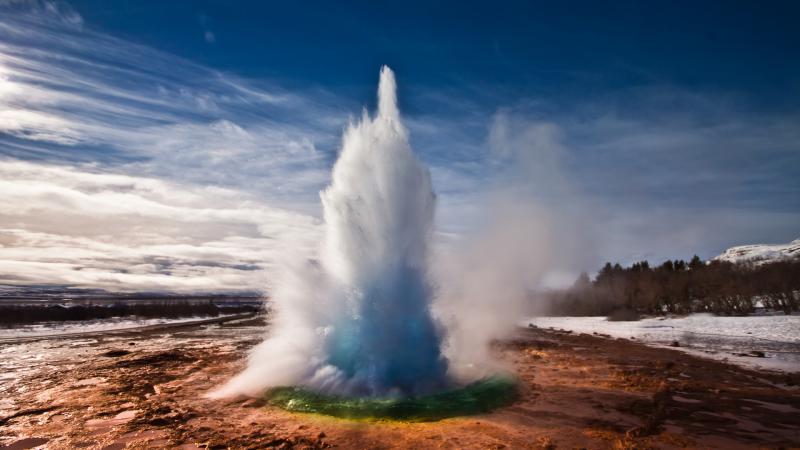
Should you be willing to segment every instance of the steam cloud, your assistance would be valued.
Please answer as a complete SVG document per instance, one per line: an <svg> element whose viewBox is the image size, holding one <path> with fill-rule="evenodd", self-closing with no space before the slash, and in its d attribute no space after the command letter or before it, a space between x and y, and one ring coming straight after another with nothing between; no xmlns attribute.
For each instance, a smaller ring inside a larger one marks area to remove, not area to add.
<svg viewBox="0 0 800 450"><path fill-rule="evenodd" d="M354 395L423 394L449 385L467 383L505 369L490 351L490 341L510 335L524 316L537 312L532 292L546 284L553 267L568 268L576 264L569 259L579 245L585 254L589 246L572 224L583 222L577 215L557 214L534 195L545 188L580 209L581 203L566 180L560 177L559 160L563 151L557 131L545 124L519 129L500 114L495 120L490 138L495 153L509 161L508 185L494 186L485 200L488 219L481 230L432 255L429 248L432 238L435 201L429 172L413 155L397 107L395 78L390 69L384 67L380 77L378 114L373 119L365 112L360 122L346 129L341 154L333 169L333 183L321 194L325 221L325 239L317 262L298 259L288 267L273 292L274 318L269 338L251 352L248 368L212 395L258 394L270 386L301 385L321 392Z"/></svg>

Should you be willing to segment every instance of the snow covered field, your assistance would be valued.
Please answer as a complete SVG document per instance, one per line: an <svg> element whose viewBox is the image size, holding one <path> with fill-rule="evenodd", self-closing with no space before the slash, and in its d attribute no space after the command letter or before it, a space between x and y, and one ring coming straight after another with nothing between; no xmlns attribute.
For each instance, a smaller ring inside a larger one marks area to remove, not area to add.
<svg viewBox="0 0 800 450"><path fill-rule="evenodd" d="M685 317L677 318L650 318L629 322L608 322L605 317L538 317L527 320L524 325L532 324L538 327L569 330L579 333L593 333L606 334L616 338L635 339L654 346L668 346L676 340L680 345L677 349L702 356L723 360L750 367L796 372L800 370L800 316L796 315L732 317L721 317L708 314L696 314ZM765 357L743 356L752 352L763 352Z"/></svg>
<svg viewBox="0 0 800 450"><path fill-rule="evenodd" d="M171 318L157 318L139 319L129 317L79 321L53 322L4 328L0 328L0 339L19 338L25 338L41 336L97 332L127 329L156 325L181 323L209 319L209 316L197 317Z"/></svg>

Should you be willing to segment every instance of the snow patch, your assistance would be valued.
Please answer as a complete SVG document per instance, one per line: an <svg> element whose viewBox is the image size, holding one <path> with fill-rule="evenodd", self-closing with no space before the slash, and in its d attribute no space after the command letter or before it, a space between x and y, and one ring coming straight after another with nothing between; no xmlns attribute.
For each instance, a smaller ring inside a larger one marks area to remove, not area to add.
<svg viewBox="0 0 800 450"><path fill-rule="evenodd" d="M800 372L800 315L729 317L716 316L706 313L674 318L647 318L639 321L623 322L608 321L605 317L538 317L527 320L524 325L530 324L538 327L569 330L574 332L609 336L615 338L633 339L648 345L673 349L712 359L723 360L747 367L792 372ZM756 357L754 352L762 352L765 357ZM679 347L670 345L677 340Z"/></svg>
<svg viewBox="0 0 800 450"><path fill-rule="evenodd" d="M730 248L720 255L716 256L713 260L735 263L740 263L749 262L758 265L787 260L800 258L800 239L796 239L787 244L759 244L738 246Z"/></svg>

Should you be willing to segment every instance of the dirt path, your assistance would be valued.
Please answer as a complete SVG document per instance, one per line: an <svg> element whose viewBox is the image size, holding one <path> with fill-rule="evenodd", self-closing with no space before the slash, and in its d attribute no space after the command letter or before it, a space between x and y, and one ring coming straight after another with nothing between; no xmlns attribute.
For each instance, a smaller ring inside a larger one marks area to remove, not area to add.
<svg viewBox="0 0 800 450"><path fill-rule="evenodd" d="M520 331L518 338L498 346L504 357L517 367L523 392L518 402L489 414L427 423L355 422L319 416L293 414L266 406L254 399L208 400L202 396L242 367L245 351L260 340L262 324L241 322L234 325L214 324L195 329L146 334L137 338L114 336L83 342L17 344L48 347L44 357L3 379L2 397L10 400L0 400L0 443L19 449L41 444L48 448L329 448L686 448L771 448L800 446L800 393L797 374L763 374L669 350L650 348L634 342L535 329ZM23 351L0 344L0 358L14 358L10 351ZM43 352L44 347L25 348L32 353Z"/></svg>

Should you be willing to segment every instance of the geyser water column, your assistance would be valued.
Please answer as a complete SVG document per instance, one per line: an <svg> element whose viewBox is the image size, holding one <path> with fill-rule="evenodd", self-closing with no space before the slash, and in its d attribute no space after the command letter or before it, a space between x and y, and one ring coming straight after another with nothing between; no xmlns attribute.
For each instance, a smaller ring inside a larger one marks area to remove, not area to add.
<svg viewBox="0 0 800 450"><path fill-rule="evenodd" d="M424 420L486 411L515 398L514 380L500 377L479 380L460 388L448 379L448 365L442 354L442 335L431 315L432 289L428 271L428 247L432 238L435 201L430 174L413 153L398 111L394 73L386 66L381 70L377 114L373 119L365 111L360 121L349 125L343 137L342 150L332 172L332 183L321 195L325 224L324 242L317 260L305 262L287 271L273 289L272 306L274 313L269 337L251 352L247 369L211 395L216 397L240 394L261 395L266 391L270 403L293 411L322 413L346 417L372 417Z"/></svg>
<svg viewBox="0 0 800 450"><path fill-rule="evenodd" d="M383 67L380 76L377 116L372 120L365 112L360 122L349 127L344 136L341 154L333 169L331 185L321 194L326 228L325 242L321 261L342 301L340 313L335 315L324 344L328 363L346 379L349 393L365 395L425 393L444 386L447 368L440 351L441 339L430 313L432 293L427 271L428 247L432 234L435 203L430 174L413 153L399 115L394 74L388 67Z"/></svg>

